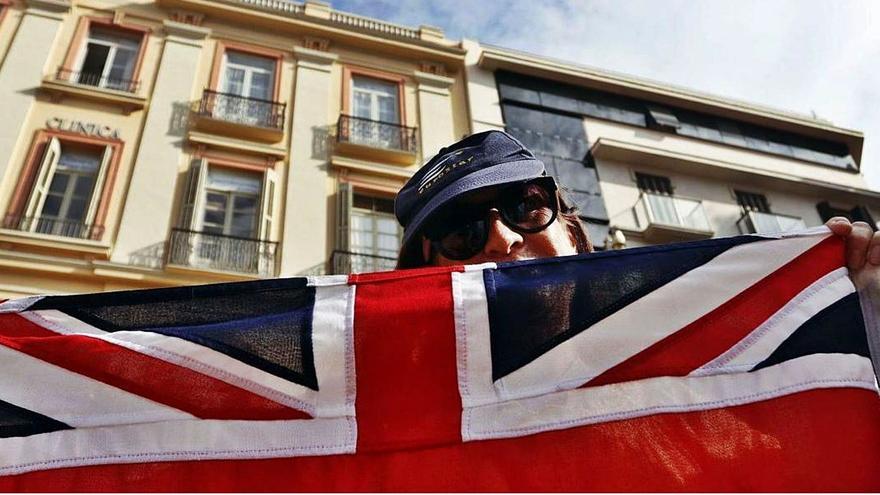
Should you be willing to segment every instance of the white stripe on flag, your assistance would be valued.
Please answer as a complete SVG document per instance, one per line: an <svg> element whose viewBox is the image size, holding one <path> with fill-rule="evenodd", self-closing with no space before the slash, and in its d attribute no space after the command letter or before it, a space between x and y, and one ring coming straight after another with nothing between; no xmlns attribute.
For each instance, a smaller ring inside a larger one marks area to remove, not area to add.
<svg viewBox="0 0 880 495"><path fill-rule="evenodd" d="M106 332L57 310L45 310L25 312L20 315L47 329L66 335L89 335L114 344L212 377L282 404L304 411L315 417L340 417L354 414L353 326L354 285L323 285L315 286L316 296L313 316L312 339L316 370L320 391L316 391L261 370L212 349L184 339L146 331L128 331Z"/></svg>
<svg viewBox="0 0 880 495"><path fill-rule="evenodd" d="M204 346L179 338L146 331L119 331L110 333L100 330L57 310L42 310L21 313L21 316L49 330L66 335L89 335L115 345L207 375L279 403L306 412L314 417L315 391L248 365L231 357Z"/></svg>
<svg viewBox="0 0 880 495"><path fill-rule="evenodd" d="M74 427L86 427L98 425L143 423L170 420L193 419L191 414L120 389L91 378L84 376L10 348L0 345L0 359L3 363L4 373L0 374L0 396L5 401L62 422Z"/></svg>
<svg viewBox="0 0 880 495"><path fill-rule="evenodd" d="M10 300L0 303L0 314L5 313L17 313L23 311L41 299L42 299L46 296L38 295L36 296L29 296Z"/></svg>
<svg viewBox="0 0 880 495"><path fill-rule="evenodd" d="M847 268L841 267L818 280L805 289L772 316L726 352L691 373L692 376L747 371L770 356L780 345L804 323L824 309L856 290L849 278Z"/></svg>
<svg viewBox="0 0 880 495"><path fill-rule="evenodd" d="M0 439L0 476L11 475L40 470L89 465L216 459L256 459L353 453L357 444L353 418L269 421L230 421L214 420L168 421L158 423L66 430L26 437Z"/></svg>
<svg viewBox="0 0 880 495"><path fill-rule="evenodd" d="M661 413L700 411L751 403L813 389L849 387L876 390L870 359L851 354L814 354L788 361L751 373L726 374L698 377L663 377L564 391L536 397L515 400L465 409L461 418L464 441L515 437L591 424L646 416Z"/></svg>
<svg viewBox="0 0 880 495"><path fill-rule="evenodd" d="M356 285L329 285L316 287L313 321L312 344L314 355L314 362L320 391L314 394L315 400L314 417L326 417L355 416L355 372L353 334L354 306Z"/></svg>
<svg viewBox="0 0 880 495"><path fill-rule="evenodd" d="M552 349L524 367L493 383L485 361L489 355L489 325L486 305L469 302L464 306L468 348L468 399L474 405L531 396L577 387L679 330L737 295L828 237L827 230L820 234L755 242L732 247L711 260L644 296ZM482 279L460 277L456 280L483 284ZM470 336L474 331L485 336ZM684 301L676 306L675 301Z"/></svg>

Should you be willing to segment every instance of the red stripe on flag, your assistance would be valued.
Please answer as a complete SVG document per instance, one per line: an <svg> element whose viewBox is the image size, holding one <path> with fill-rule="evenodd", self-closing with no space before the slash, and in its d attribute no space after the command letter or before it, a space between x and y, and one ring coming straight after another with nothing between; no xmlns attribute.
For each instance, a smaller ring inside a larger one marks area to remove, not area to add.
<svg viewBox="0 0 880 495"><path fill-rule="evenodd" d="M312 417L306 413L278 403L204 374L92 337L80 335L61 335L46 329L16 314L0 314L0 344L55 365L129 392L189 413L204 419L249 419L253 420L306 419Z"/></svg>
<svg viewBox="0 0 880 495"><path fill-rule="evenodd" d="M661 414L515 438L394 452L255 460L220 460L107 465L39 471L0 479L0 492L132 491L143 492L330 492L499 492L570 491L713 492L875 492L880 490L880 398L875 391L856 389L820 389L734 407L689 413Z"/></svg>
<svg viewBox="0 0 880 495"><path fill-rule="evenodd" d="M765 321L805 288L829 272L844 266L844 242L839 236L832 236L824 240L722 305L678 331L601 374L582 387L595 386L660 376L684 376L725 352Z"/></svg>
<svg viewBox="0 0 880 495"><path fill-rule="evenodd" d="M400 276L361 277L356 289L354 330L357 388L356 413L358 428L358 450L372 450L461 441L460 424L462 409L457 380L456 349L450 269L432 275L422 272L421 276L412 278L407 271Z"/></svg>

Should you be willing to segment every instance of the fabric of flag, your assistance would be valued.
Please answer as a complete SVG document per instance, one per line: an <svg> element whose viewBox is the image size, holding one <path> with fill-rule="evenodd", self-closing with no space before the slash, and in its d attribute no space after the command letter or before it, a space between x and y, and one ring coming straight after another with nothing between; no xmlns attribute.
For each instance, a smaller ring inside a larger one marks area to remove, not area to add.
<svg viewBox="0 0 880 495"><path fill-rule="evenodd" d="M97 294L31 297L0 303L0 491L497 491L501 490L880 491L880 399L871 358L880 350L880 334L870 293L858 293L844 266L844 242L823 227L780 237L745 236L532 261L357 275L297 278Z"/></svg>

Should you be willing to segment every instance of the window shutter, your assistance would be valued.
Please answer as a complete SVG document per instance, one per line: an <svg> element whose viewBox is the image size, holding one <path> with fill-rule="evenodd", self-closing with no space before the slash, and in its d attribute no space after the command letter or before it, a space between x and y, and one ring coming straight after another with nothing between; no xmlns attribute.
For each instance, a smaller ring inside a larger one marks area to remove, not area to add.
<svg viewBox="0 0 880 495"><path fill-rule="evenodd" d="M184 191L184 195L179 222L179 227L183 229L194 230L199 230L201 227L201 213L205 192L205 184L207 176L207 161L203 159L193 159L188 173L187 182Z"/></svg>
<svg viewBox="0 0 880 495"><path fill-rule="evenodd" d="M338 182L336 208L336 222L337 228L335 244L335 250L331 258L330 269L332 274L346 274L351 272L351 255L340 253L350 251L350 225L351 209L353 202L353 192L351 184L346 182Z"/></svg>
<svg viewBox="0 0 880 495"><path fill-rule="evenodd" d="M337 221L336 249L342 251L348 251L350 248L350 219L353 194L351 184L346 182L339 182L338 184L336 209Z"/></svg>
<svg viewBox="0 0 880 495"><path fill-rule="evenodd" d="M25 217L30 218L28 230L34 231L39 223L36 219L39 215L43 207L50 184L58 163L61 153L61 148L60 141L54 137L46 144L46 149L34 182L34 187L25 210ZM26 223L28 220L22 219Z"/></svg>
<svg viewBox="0 0 880 495"><path fill-rule="evenodd" d="M271 240L272 235L272 230L274 223L275 201L277 175L274 169L270 168L265 171L263 179L260 222L259 239L263 241Z"/></svg>
<svg viewBox="0 0 880 495"><path fill-rule="evenodd" d="M90 238L96 236L100 231L94 224L97 212L103 193L105 178L112 158L113 150L112 146L106 146L104 151L96 180L95 185L85 218L84 223L89 226L90 232Z"/></svg>

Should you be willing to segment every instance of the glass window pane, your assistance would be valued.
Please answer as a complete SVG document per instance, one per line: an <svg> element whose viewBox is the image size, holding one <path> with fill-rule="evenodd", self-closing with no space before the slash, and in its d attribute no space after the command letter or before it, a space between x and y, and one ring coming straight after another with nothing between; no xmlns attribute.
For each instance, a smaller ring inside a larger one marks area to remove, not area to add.
<svg viewBox="0 0 880 495"><path fill-rule="evenodd" d="M249 97L266 100L270 100L272 96L270 90L270 73L253 73L252 75L250 91Z"/></svg>
<svg viewBox="0 0 880 495"><path fill-rule="evenodd" d="M223 90L223 92L236 95L242 95L244 88L245 71L239 68L227 67L225 73L225 80Z"/></svg>
<svg viewBox="0 0 880 495"><path fill-rule="evenodd" d="M382 218L377 218L377 231L381 233L386 234L396 235L398 230L398 225L396 219Z"/></svg>
<svg viewBox="0 0 880 495"><path fill-rule="evenodd" d="M85 198L89 198L91 197L95 180L95 176L89 175L80 175L76 177L76 181L73 193L75 197Z"/></svg>
<svg viewBox="0 0 880 495"><path fill-rule="evenodd" d="M57 217L58 213L59 213L63 197L61 196L51 194L46 197L41 214L43 216Z"/></svg>
<svg viewBox="0 0 880 495"><path fill-rule="evenodd" d="M86 204L86 200L81 198L74 198L70 200L66 213L64 214L64 218L71 221L82 221L85 215Z"/></svg>
<svg viewBox="0 0 880 495"><path fill-rule="evenodd" d="M236 170L219 167L210 167L208 177L208 187L212 189L241 193L252 194L260 194L262 187L262 182L260 174L240 171Z"/></svg>
<svg viewBox="0 0 880 495"><path fill-rule="evenodd" d="M371 119L372 112L371 107L371 99L369 94L362 92L356 91L353 93L352 114L356 117L367 119Z"/></svg>
<svg viewBox="0 0 880 495"><path fill-rule="evenodd" d="M120 87L124 89L133 72L136 51L131 50L121 49L117 49L116 53L113 59L110 71L108 77L107 85L111 87Z"/></svg>
<svg viewBox="0 0 880 495"><path fill-rule="evenodd" d="M97 150L91 151L72 149L63 146L61 155L58 162L58 169L75 171L84 174L97 174L101 159L100 154Z"/></svg>
<svg viewBox="0 0 880 495"><path fill-rule="evenodd" d="M63 194L66 190L67 186L70 176L65 173L56 172L53 177L49 189L50 192Z"/></svg>

